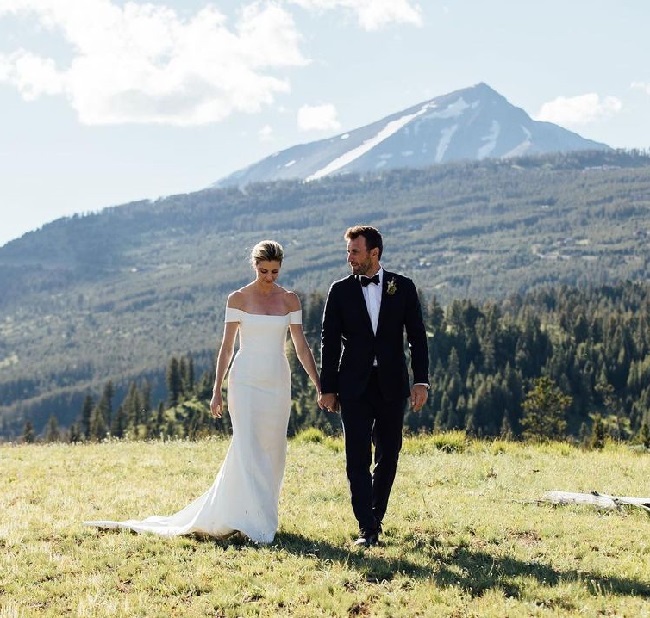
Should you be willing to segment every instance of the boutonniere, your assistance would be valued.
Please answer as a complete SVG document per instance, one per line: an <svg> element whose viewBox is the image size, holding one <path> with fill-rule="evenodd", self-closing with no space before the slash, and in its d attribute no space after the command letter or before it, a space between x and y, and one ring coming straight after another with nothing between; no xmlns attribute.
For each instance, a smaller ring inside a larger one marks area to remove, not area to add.
<svg viewBox="0 0 650 618"><path fill-rule="evenodd" d="M387 290L386 290L388 295L394 295L397 290L397 285L395 279L396 278L391 278L388 282L387 286Z"/></svg>

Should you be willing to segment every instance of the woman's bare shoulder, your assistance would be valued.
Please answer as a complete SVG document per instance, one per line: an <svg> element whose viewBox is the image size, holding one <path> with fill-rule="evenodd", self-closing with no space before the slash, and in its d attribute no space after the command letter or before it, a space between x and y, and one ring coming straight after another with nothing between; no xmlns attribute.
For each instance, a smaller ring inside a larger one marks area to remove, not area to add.
<svg viewBox="0 0 650 618"><path fill-rule="evenodd" d="M229 293L227 301L227 307L243 310L245 303L245 297L246 295L244 289L240 289Z"/></svg>
<svg viewBox="0 0 650 618"><path fill-rule="evenodd" d="M284 293L284 298L286 307L288 312L291 312L301 310L301 304L300 300L298 296L295 292L283 289Z"/></svg>

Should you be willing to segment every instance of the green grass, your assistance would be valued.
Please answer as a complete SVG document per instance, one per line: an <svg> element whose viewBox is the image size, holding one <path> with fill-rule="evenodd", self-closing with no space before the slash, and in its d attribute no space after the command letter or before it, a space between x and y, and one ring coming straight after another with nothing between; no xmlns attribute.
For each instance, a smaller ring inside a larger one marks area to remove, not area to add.
<svg viewBox="0 0 650 618"><path fill-rule="evenodd" d="M597 491L618 495L649 496L650 457L614 445L601 452L584 452L565 445L526 446L504 442L467 442L456 435L407 438L386 521L382 546L365 551L350 546L357 528L349 505L340 440L312 435L290 441L287 470L280 508L281 527L273 544L261 547L240 538L222 541L137 535L126 531L102 531L81 525L87 519L121 519L174 512L204 491L212 482L227 447L226 440L163 443L119 442L89 445L1 446L0 456L0 617L29 616L440 616L650 616L650 520L640 508L606 512L583 506L554 507L539 501L546 490Z"/></svg>

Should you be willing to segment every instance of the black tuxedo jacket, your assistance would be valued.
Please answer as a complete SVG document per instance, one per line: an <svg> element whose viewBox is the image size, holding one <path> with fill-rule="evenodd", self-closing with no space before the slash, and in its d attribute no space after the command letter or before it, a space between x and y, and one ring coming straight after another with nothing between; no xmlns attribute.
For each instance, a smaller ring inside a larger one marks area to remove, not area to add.
<svg viewBox="0 0 650 618"><path fill-rule="evenodd" d="M384 270L382 295L376 335L374 334L360 283L353 275L333 283L328 293L323 316L321 342L321 389L323 393L337 393L341 399L359 398L366 388L375 357L378 363L379 381L383 396L388 399L405 398L410 394L409 378L404 349L404 332L409 343L411 367L415 383L428 383L428 350L426 333L422 318L421 308L415 285L409 278Z"/></svg>

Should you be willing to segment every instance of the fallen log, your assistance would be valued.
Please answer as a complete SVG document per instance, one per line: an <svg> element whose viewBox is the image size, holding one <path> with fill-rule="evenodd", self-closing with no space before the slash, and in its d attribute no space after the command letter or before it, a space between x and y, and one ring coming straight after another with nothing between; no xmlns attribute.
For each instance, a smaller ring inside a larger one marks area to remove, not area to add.
<svg viewBox="0 0 650 618"><path fill-rule="evenodd" d="M562 491L549 491L544 494L543 499L554 504L586 504L607 509L618 509L624 505L630 505L640 507L650 514L650 498L620 496L613 496L593 491L589 493L581 493Z"/></svg>

